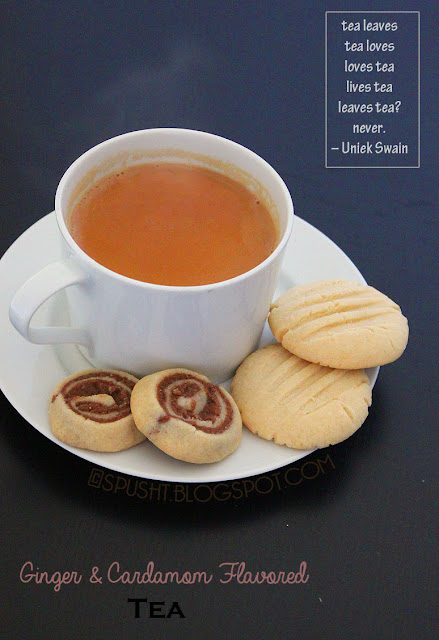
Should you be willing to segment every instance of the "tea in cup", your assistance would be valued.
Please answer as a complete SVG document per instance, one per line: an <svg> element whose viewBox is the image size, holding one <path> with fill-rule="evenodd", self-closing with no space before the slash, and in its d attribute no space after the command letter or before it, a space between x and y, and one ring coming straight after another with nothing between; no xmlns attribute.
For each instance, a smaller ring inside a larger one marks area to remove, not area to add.
<svg viewBox="0 0 439 640"><path fill-rule="evenodd" d="M234 142L209 133L180 129L152 129L128 133L108 140L89 150L74 162L61 179L55 198L55 210L64 259L47 266L26 282L12 299L9 316L17 330L29 341L40 344L74 343L95 367L121 369L139 376L178 365L203 373L216 382L227 380L243 359L257 346L275 290L282 258L292 230L293 204L286 185L273 168L255 153ZM30 320L43 302L62 289L66 290L71 323L70 327L33 327Z"/></svg>

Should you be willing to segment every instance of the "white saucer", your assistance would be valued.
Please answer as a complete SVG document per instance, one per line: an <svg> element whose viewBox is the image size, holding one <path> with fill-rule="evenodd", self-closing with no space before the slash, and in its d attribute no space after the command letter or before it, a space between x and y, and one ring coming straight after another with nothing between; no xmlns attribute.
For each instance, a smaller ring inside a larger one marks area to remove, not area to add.
<svg viewBox="0 0 439 640"><path fill-rule="evenodd" d="M90 365L74 345L44 346L30 344L20 336L10 323L8 313L12 296L22 283L44 266L61 258L55 214L50 213L32 226L17 239L0 260L0 386L7 399L26 420L46 437L65 449L84 459L112 470L140 477L173 482L215 482L236 479L268 472L298 460L312 452L290 449L261 439L244 429L243 440L237 451L221 462L208 465L194 465L176 460L166 455L148 442L118 453L98 453L70 447L57 440L51 432L47 411L51 389L63 378ZM296 216L291 240L287 248L276 297L294 285L325 278L345 279L361 282L366 282L350 259L327 237L308 223ZM33 321L33 325L68 324L64 292L60 292L41 307ZM267 323L261 341L261 345L274 341ZM367 371L373 385L378 373L378 367Z"/></svg>

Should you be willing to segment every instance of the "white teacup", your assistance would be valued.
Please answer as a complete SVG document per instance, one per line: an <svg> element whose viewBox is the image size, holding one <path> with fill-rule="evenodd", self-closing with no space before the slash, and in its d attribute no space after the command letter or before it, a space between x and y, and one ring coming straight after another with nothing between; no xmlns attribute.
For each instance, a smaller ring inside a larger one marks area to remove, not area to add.
<svg viewBox="0 0 439 640"><path fill-rule="evenodd" d="M122 369L138 376L175 366L183 366L203 373L216 382L228 379L244 358L257 346L274 293L285 248L291 233L293 218L293 204L285 183L271 166L257 155L239 144L215 135L198 131L165 128L136 131L107 140L86 152L71 165L61 180L56 193L55 208L65 259L50 264L28 280L15 295L10 306L10 319L15 328L30 342L41 344L75 343L87 359L96 367ZM137 281L114 272L93 260L74 241L66 225L73 200L103 176L119 168L157 159L183 162L210 167L243 180L248 188L262 193L279 229L279 242L273 253L259 265L247 272L223 282L198 286L165 286ZM30 327L31 318L43 302L62 289L66 289L71 323L71 327Z"/></svg>

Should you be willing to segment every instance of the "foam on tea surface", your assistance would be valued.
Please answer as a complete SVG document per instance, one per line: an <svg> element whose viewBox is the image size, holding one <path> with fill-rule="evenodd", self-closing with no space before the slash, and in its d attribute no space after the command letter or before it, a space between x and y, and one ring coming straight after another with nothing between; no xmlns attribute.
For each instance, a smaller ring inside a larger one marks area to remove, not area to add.
<svg viewBox="0 0 439 640"><path fill-rule="evenodd" d="M69 225L72 236L85 253L112 271L137 280L163 285L194 286L223 281L249 271L268 257L275 248L278 240L276 226L268 208L260 196L228 176L204 167L175 162L150 162L120 169L102 178L86 192L73 208Z"/></svg>

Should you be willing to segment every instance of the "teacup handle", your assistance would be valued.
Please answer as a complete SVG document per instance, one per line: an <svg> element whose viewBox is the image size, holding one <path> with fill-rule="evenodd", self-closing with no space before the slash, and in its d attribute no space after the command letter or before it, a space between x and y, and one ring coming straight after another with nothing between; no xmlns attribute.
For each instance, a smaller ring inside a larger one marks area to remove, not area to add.
<svg viewBox="0 0 439 640"><path fill-rule="evenodd" d="M76 284L84 283L88 278L71 258L52 263L42 269L24 283L14 296L10 305L9 316L13 325L26 340L38 344L51 344L74 343L90 347L91 339L87 331L79 328L61 327L42 327L34 328L30 327L31 320L38 308L49 298L60 290Z"/></svg>

